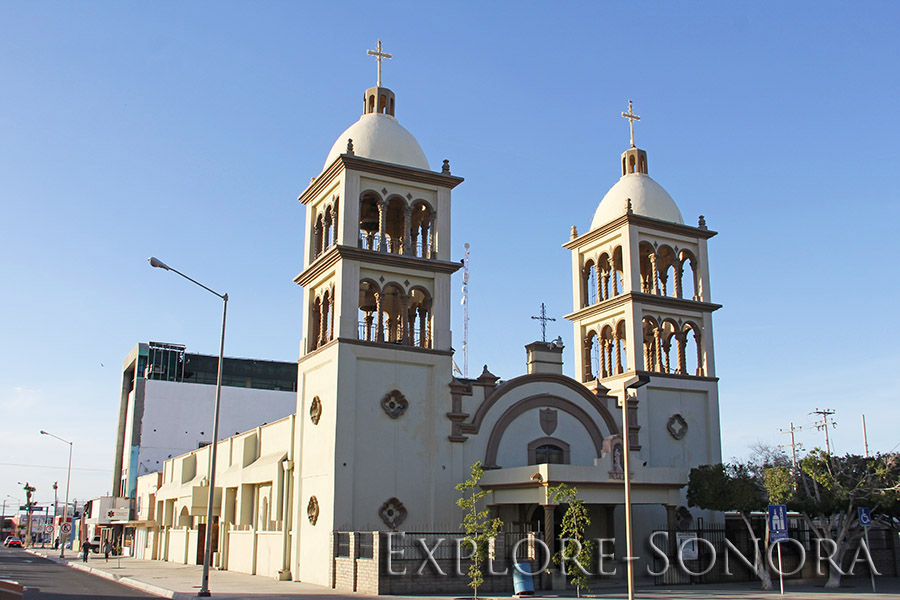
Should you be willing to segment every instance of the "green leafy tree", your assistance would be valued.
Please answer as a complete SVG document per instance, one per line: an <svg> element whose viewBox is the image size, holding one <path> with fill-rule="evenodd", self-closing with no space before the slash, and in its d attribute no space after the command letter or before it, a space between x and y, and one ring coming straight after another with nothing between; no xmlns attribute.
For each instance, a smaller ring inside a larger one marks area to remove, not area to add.
<svg viewBox="0 0 900 600"><path fill-rule="evenodd" d="M457 505L465 512L461 528L465 530L466 534L464 541L470 544L473 549L471 564L468 571L470 581L469 586L473 588L473 597L477 598L478 586L484 582L482 565L487 555L488 544L490 540L498 535L502 526L502 521L498 518L489 518L489 509L479 510L479 502L489 494L478 487L483 473L482 464L479 460L471 466L470 478L466 481L455 486L462 493L462 497L457 500Z"/></svg>
<svg viewBox="0 0 900 600"><path fill-rule="evenodd" d="M865 533L857 518L857 508L863 506L872 508L874 518L892 521L900 507L900 454L882 454L867 458L857 455L831 456L821 449L816 449L801 460L796 472L781 466L765 470L764 481L773 503L786 504L790 510L798 511L818 540L830 540L834 550L834 563L841 566L848 550L855 548ZM825 588L835 588L840 586L841 572L829 561L829 575ZM830 554L830 549L823 546L823 552Z"/></svg>
<svg viewBox="0 0 900 600"><path fill-rule="evenodd" d="M768 502L767 490L757 474L761 470L754 464L744 464L738 463L705 465L691 469L687 494L688 506L696 506L704 510L725 511L733 511L739 514L753 543L754 549L753 563L755 572L765 590L772 590L772 580L765 561L765 553L768 545L756 536L750 520L750 512L766 510Z"/></svg>
<svg viewBox="0 0 900 600"><path fill-rule="evenodd" d="M553 558L555 564L561 567L565 564L566 574L569 578L570 583L576 587L576 593L579 598L582 587L591 592L589 581L589 573L588 569L592 563L594 549L593 542L586 538L586 531L591 522L589 512L583 501L577 495L577 488L561 484L549 489L549 497L551 502L566 504L567 508L562 519L560 538L564 541L560 550Z"/></svg>

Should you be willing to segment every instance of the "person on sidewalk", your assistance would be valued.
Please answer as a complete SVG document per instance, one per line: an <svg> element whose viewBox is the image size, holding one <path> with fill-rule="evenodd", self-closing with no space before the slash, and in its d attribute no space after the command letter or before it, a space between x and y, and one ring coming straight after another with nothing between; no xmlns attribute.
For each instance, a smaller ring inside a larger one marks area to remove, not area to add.
<svg viewBox="0 0 900 600"><path fill-rule="evenodd" d="M109 539L106 539L103 545L103 551L104 553L105 561L108 562L109 556L112 549L111 544Z"/></svg>
<svg viewBox="0 0 900 600"><path fill-rule="evenodd" d="M90 550L91 546L90 543L86 542L84 544L83 542L81 549L83 557L83 562L88 562L88 557Z"/></svg>

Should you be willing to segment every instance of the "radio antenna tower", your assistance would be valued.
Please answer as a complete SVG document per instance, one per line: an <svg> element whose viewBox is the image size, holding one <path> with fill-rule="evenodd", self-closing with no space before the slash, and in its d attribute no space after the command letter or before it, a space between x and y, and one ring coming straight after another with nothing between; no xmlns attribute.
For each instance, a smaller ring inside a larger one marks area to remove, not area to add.
<svg viewBox="0 0 900 600"><path fill-rule="evenodd" d="M468 293L470 244L464 243L465 255L463 262L463 280L462 291L463 295L461 301L464 308L464 335L462 347L463 347L463 357L464 361L463 370L463 377L468 379L468 327L469 323L468 308Z"/></svg>

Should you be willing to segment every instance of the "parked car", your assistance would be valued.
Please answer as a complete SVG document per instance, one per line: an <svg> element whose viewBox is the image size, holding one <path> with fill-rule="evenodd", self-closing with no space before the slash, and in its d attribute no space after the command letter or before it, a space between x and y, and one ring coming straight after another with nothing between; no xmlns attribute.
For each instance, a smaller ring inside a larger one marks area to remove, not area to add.
<svg viewBox="0 0 900 600"><path fill-rule="evenodd" d="M15 547L22 548L23 544L21 539L14 537L9 537L4 541L4 545L8 547Z"/></svg>

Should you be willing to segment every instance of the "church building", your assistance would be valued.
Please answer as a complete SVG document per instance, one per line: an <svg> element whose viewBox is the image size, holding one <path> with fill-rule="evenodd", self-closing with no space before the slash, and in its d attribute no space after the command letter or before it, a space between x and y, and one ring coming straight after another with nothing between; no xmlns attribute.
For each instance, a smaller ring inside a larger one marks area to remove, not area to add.
<svg viewBox="0 0 900 600"><path fill-rule="evenodd" d="M718 397L713 348L712 317L706 241L714 235L701 216L697 226L686 225L675 201L649 174L647 153L634 145L632 109L632 138L619 163L620 177L598 204L588 230L560 240L572 254L574 361L576 379L564 375L562 341L529 343L524 374L502 379L485 368L475 380L453 377L450 322L451 277L461 266L451 252L452 191L463 182L445 159L435 170L413 135L400 124L397 96L381 84L381 42L377 85L364 91L361 117L337 137L320 172L298 198L307 211L303 268L294 281L303 288L303 323L295 415L218 443L214 566L370 593L411 593L465 588L465 580L389 575L385 566L389 532L455 532L462 519L455 485L467 479L473 462L485 465L481 488L488 491L487 506L504 522L501 545L529 535L552 542L564 510L552 502L548 490L562 482L576 487L592 514L589 536L625 538L623 500L625 477L630 476L639 569L648 563L644 544L652 531L670 529L704 513L685 509L685 488L690 467L721 461ZM138 544L147 557L194 563L205 526L208 447L167 461L161 473L138 479L139 522L151 523ZM623 577L625 544L614 547ZM629 448L623 447L623 411L627 416ZM624 473L624 453L630 452L630 475Z"/></svg>

